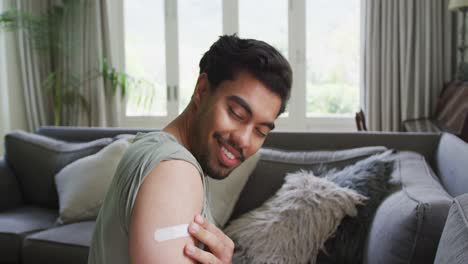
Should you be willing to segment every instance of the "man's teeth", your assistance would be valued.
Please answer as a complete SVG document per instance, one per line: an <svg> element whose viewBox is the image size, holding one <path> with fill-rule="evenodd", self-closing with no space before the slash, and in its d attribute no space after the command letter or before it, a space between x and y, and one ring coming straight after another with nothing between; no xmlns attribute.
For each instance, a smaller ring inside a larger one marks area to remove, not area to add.
<svg viewBox="0 0 468 264"><path fill-rule="evenodd" d="M221 148L224 153L228 158L233 160L234 158L235 160L235 156L224 147L221 147Z"/></svg>

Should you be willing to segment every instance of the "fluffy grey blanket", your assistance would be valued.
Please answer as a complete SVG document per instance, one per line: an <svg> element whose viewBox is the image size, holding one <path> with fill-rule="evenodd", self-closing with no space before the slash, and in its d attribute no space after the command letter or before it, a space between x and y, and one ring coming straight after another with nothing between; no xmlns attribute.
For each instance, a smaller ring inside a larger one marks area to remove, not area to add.
<svg viewBox="0 0 468 264"><path fill-rule="evenodd" d="M237 244L234 256L233 263L271 263L294 264L307 263L312 259L313 264L319 251L330 236L337 228L341 221L346 215L355 216L357 212L356 206L362 204L366 197L350 189L341 187L326 179L316 177L311 173L304 171L300 171L286 176L284 184L275 195L258 208L243 215L228 226L225 231Z"/></svg>

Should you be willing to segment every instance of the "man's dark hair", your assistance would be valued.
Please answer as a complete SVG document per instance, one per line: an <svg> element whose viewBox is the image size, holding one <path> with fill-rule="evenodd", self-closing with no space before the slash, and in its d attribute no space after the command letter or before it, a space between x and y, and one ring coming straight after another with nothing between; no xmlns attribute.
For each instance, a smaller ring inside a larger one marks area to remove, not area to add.
<svg viewBox="0 0 468 264"><path fill-rule="evenodd" d="M219 38L203 56L199 63L200 73L206 73L212 89L216 89L221 82L228 80L234 80L240 72L246 71L251 74L262 83L281 98L282 102L279 114L283 113L290 95L292 83L292 71L289 62L282 56L280 52L270 45L262 41L251 39L242 39L234 35L224 35Z"/></svg>

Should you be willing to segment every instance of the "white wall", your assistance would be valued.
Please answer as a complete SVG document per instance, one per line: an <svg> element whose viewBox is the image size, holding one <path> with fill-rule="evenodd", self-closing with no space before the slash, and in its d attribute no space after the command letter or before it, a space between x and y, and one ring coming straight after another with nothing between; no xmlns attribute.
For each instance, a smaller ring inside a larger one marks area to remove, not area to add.
<svg viewBox="0 0 468 264"><path fill-rule="evenodd" d="M4 135L9 132L18 129L27 130L27 126L26 117L24 109L23 91L19 77L20 75L19 61L17 47L15 44L15 37L14 33L6 32L0 29L0 156L2 156L4 151ZM7 10L6 1L0 1L0 10Z"/></svg>

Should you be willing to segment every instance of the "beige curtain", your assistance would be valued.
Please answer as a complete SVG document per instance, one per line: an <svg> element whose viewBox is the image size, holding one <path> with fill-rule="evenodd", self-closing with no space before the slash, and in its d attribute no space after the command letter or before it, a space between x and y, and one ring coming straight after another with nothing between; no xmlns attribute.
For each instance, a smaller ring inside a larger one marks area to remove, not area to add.
<svg viewBox="0 0 468 264"><path fill-rule="evenodd" d="M20 68L20 76L23 92L26 117L29 131L34 131L38 128L43 125L51 124L53 117L51 113L51 108L47 108L47 99L42 88L42 84L51 68L50 62L47 58L49 57L49 53L44 50L40 52L35 48L33 42L29 36L27 31L23 30L18 30L17 34L18 56ZM48 1L18 1L9 1L8 9L13 8L35 14L39 14L45 12L49 6Z"/></svg>
<svg viewBox="0 0 468 264"><path fill-rule="evenodd" d="M116 1L102 0L98 1L92 0L84 0L78 8L82 8L81 12L71 12L74 16L67 17L66 26L66 31L71 39L74 47L70 56L75 59L72 61L62 61L74 72L79 74L82 79L91 79L88 81L84 82L80 89L86 100L89 104L89 113L82 106L78 105L64 113L64 118L68 121L67 125L89 126L119 126L119 121L121 96L119 91L113 92L110 87L108 82L101 77L95 78L99 65L105 58L110 65L121 71L123 70L122 56L123 50L122 41L120 40L123 28L121 24L123 17L120 12L119 8L121 1Z"/></svg>
<svg viewBox="0 0 468 264"><path fill-rule="evenodd" d="M437 97L445 82L452 80L455 49L455 25L454 14L448 11L448 0L363 0L363 7L364 22L363 31L363 103L370 130L389 131L400 131L404 120L431 116L435 109Z"/></svg>
<svg viewBox="0 0 468 264"><path fill-rule="evenodd" d="M79 85L75 88L87 104L77 104L64 108L61 116L62 124L72 126L119 126L120 94L112 92L107 82L98 74L100 64L105 57L109 64L118 70L123 71L123 47L121 43L123 27L122 1L98 0L15 0L11 5L22 11L26 11L36 15L44 14L51 7L57 5L65 6L63 23L57 27L57 31L67 47L64 52L58 53L44 51L38 52L27 35L27 31L18 31L19 58L21 67L21 76L29 128L32 132L41 126L54 124L54 117L51 97L44 91L44 82L50 72L59 69L73 73L64 76L77 76Z"/></svg>

